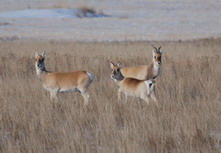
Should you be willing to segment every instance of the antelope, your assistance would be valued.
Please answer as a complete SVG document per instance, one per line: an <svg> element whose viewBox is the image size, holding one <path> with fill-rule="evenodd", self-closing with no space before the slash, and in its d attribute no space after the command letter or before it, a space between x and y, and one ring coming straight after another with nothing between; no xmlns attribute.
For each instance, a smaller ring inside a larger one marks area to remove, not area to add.
<svg viewBox="0 0 221 153"><path fill-rule="evenodd" d="M46 70L44 61L45 59L45 52L44 52L40 55L37 51L35 54L35 63L36 73L38 77L42 83L44 88L45 89L50 92L50 98L52 102L55 99L57 99L57 95L58 93L67 92L80 92L84 99L84 105L88 104L89 95L87 91L87 89L94 79L94 75L92 73L85 71L80 70L72 72L50 72Z"/></svg>
<svg viewBox="0 0 221 153"><path fill-rule="evenodd" d="M118 90L118 99L120 99L121 95L121 93L124 93L125 97L125 100L127 100L127 96L129 96L138 97L144 100L148 105L149 103L149 98L152 98L155 102L157 105L155 94L155 80L149 79L151 80L140 80L132 78L126 78L122 75L121 70L122 66L120 63L116 64L115 65L112 61L110 64L111 70L112 68L111 77L119 87Z"/></svg>
<svg viewBox="0 0 221 153"><path fill-rule="evenodd" d="M121 73L122 73L124 77L129 78L133 78L141 80L145 80L154 79L159 75L160 71L161 62L162 50L160 46L157 50L157 48L153 46L156 49L152 51L153 55L153 57L152 61L149 65L145 65L132 67L125 67L121 68Z"/></svg>

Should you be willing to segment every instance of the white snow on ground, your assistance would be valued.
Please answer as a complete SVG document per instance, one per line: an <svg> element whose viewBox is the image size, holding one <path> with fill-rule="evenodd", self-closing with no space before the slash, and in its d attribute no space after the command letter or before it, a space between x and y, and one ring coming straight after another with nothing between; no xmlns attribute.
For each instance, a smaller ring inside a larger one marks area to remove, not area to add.
<svg viewBox="0 0 221 153"><path fill-rule="evenodd" d="M76 14L76 10L68 9L29 9L25 10L15 11L2 13L0 14L0 18L69 18L78 17L74 14Z"/></svg>
<svg viewBox="0 0 221 153"><path fill-rule="evenodd" d="M126 1L122 0L117 0L109 1L104 0L100 1L93 0L93 2L87 1L88 6L90 3L92 7L99 10L102 8L103 12L110 16L100 18L99 14L91 16L94 17L89 19L90 15L79 19L77 13L78 9L38 9L34 8L15 11L16 0L10 0L15 8L10 11L4 10L4 12L0 12L0 40L21 39L50 40L92 41L114 41L137 40L179 40L221 36L221 1L217 0L146 0L130 0ZM75 3L71 0L69 8L76 8ZM32 7L36 5L38 4L34 1L28 1ZM40 1L42 6L42 4L52 2L47 0Z"/></svg>
<svg viewBox="0 0 221 153"><path fill-rule="evenodd" d="M28 10L24 10L8 12L0 13L0 18L54 18L52 19L61 18L76 18L80 16L78 15L83 13L82 12L80 9L26 9ZM85 17L105 17L105 15L96 13L86 13Z"/></svg>

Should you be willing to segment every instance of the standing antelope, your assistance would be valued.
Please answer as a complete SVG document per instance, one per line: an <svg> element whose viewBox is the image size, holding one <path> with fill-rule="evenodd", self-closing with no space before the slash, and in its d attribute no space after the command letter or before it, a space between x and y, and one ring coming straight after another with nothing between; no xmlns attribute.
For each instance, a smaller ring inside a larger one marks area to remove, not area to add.
<svg viewBox="0 0 221 153"><path fill-rule="evenodd" d="M50 92L51 101L52 100L57 98L57 94L63 92L72 92L79 91L83 97L84 99L84 104L87 105L88 103L89 93L88 95L87 89L91 83L92 83L94 78L93 74L88 72L79 70L80 71L70 72L50 72L46 70L44 61L45 59L45 52L44 52L40 55L37 51L35 54L35 64L36 72L38 77L42 83L44 88Z"/></svg>
<svg viewBox="0 0 221 153"><path fill-rule="evenodd" d="M111 77L117 84L119 86L118 93L118 99L120 99L121 93L125 93L125 97L127 100L127 96L139 97L140 98L147 102L148 105L149 103L149 97L151 97L156 103L155 90L155 81L153 80L140 80L132 78L126 78L122 75L121 70L121 65L119 62L116 66L112 61L110 64L112 70Z"/></svg>
<svg viewBox="0 0 221 153"><path fill-rule="evenodd" d="M158 75L159 75L160 71L161 62L162 50L160 46L158 49L155 47L154 46L155 50L151 51L153 52L153 57L152 61L149 65L145 65L132 67L124 67L121 69L121 73L127 78L135 78L141 80L155 79Z"/></svg>

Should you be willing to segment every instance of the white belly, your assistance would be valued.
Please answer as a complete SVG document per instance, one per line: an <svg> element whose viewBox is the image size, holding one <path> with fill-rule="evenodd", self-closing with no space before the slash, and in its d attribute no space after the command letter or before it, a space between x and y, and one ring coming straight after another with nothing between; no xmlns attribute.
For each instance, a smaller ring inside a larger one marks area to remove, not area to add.
<svg viewBox="0 0 221 153"><path fill-rule="evenodd" d="M54 92L53 91L60 93L65 92L80 92L78 88L77 87L67 88L52 88L47 86L43 86L44 88L45 89L50 92Z"/></svg>
<svg viewBox="0 0 221 153"><path fill-rule="evenodd" d="M80 92L78 88L71 88L65 89L67 88L61 88L59 91L59 93L64 92Z"/></svg>

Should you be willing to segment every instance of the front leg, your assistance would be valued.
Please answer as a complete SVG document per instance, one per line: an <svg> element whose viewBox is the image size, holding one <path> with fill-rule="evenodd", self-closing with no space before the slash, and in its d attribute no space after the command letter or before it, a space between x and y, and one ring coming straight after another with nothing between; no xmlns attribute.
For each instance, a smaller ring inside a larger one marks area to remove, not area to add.
<svg viewBox="0 0 221 153"><path fill-rule="evenodd" d="M81 93L84 99L84 106L87 106L88 104L88 100L90 96L89 95L87 92L83 92L85 93Z"/></svg>
<svg viewBox="0 0 221 153"><path fill-rule="evenodd" d="M119 102L121 99L121 91L122 90L118 89L117 98Z"/></svg>
<svg viewBox="0 0 221 153"><path fill-rule="evenodd" d="M55 91L51 91L50 94L50 98L51 102L55 100L56 102L57 98L58 90L53 90Z"/></svg>
<svg viewBox="0 0 221 153"><path fill-rule="evenodd" d="M83 97L84 99L84 106L87 106L88 104L88 100L90 96L89 95L86 89L82 88L84 89L79 88L81 89L78 89Z"/></svg>

